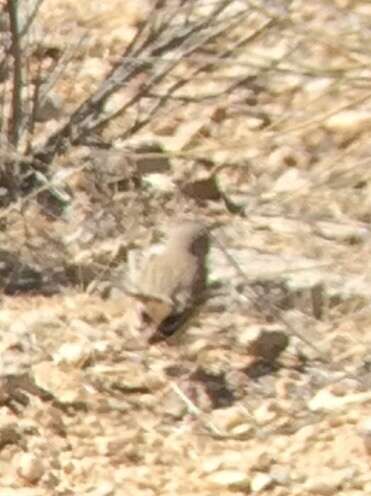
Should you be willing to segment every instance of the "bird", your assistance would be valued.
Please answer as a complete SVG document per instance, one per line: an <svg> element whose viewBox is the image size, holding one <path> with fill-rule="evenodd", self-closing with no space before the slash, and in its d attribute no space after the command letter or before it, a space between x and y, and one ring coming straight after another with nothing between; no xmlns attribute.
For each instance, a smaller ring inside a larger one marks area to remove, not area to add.
<svg viewBox="0 0 371 496"><path fill-rule="evenodd" d="M153 330L148 340L148 344L154 344L168 339L189 322L205 300L207 287L207 260L210 244L209 232L204 224L198 221L188 219L178 222L170 229L165 243L160 253L156 253L149 257L138 277L136 284L136 295L142 304L142 313L141 317L144 324Z"/></svg>

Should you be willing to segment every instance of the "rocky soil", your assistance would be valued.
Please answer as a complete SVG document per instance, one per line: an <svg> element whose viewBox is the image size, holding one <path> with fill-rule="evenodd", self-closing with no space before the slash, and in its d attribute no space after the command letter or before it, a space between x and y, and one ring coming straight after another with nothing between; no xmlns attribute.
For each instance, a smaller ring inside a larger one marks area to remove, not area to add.
<svg viewBox="0 0 371 496"><path fill-rule="evenodd" d="M160 495L363 496L371 493L371 369L370 358L371 238L370 234L371 198L370 147L371 103L370 42L371 8L368 2L353 0L278 1L264 2L231 1L231 8L252 10L207 58L261 28L263 34L222 61L207 79L195 77L184 90L180 99L168 106L131 141L122 140L122 130L131 115L120 116L105 129L101 138L112 145L108 151L88 146L73 147L52 164L55 175L63 179L59 194L68 195L68 205L61 214L33 197L2 210L0 266L2 292L0 318L0 494L6 496L151 496ZM84 97L97 87L147 17L151 1L89 2L45 0L31 34L50 55L87 36L73 51L69 64L45 101L35 137L41 142ZM124 292L148 247L161 243L165 225L180 214L202 218L211 227L213 240L209 261L210 298L191 327L180 338L149 347L137 328L136 300ZM225 82L244 75L251 77L233 93L225 93ZM179 67L177 75L186 75L195 62L190 58ZM122 102L124 91L109 102L112 110Z"/></svg>

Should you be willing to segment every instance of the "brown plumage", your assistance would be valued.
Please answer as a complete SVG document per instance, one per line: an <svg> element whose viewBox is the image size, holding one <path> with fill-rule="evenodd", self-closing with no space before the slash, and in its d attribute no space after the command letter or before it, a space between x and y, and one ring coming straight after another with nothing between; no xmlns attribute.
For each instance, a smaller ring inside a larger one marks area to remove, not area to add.
<svg viewBox="0 0 371 496"><path fill-rule="evenodd" d="M149 343L156 343L171 336L191 318L195 311L204 300L207 281L207 256L209 248L209 233L203 224L193 221L183 221L171 230L162 252L151 256L147 262L138 280L136 287L139 297L144 305L143 314L144 321L154 330L149 339Z"/></svg>

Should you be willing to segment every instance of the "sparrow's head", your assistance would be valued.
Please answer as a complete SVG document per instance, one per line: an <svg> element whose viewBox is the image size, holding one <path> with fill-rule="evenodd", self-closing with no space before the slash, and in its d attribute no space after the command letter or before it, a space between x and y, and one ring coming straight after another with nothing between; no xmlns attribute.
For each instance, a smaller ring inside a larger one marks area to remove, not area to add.
<svg viewBox="0 0 371 496"><path fill-rule="evenodd" d="M200 222L188 220L179 221L179 225L174 225L169 233L168 238L167 246L180 251L185 251L191 253L196 256L202 256L206 255L209 249L209 244L210 240L208 231L205 225Z"/></svg>

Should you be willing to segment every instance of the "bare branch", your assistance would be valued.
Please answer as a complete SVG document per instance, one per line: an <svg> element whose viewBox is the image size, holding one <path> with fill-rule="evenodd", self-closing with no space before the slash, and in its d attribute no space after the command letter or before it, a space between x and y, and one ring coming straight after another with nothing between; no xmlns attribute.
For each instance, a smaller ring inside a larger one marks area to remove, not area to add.
<svg viewBox="0 0 371 496"><path fill-rule="evenodd" d="M7 5L10 22L10 28L12 40L12 53L14 62L13 73L12 107L12 111L11 124L9 132L9 140L16 146L18 142L20 126L22 118L22 103L21 99L22 81L22 59L19 30L18 21L18 0L7 0Z"/></svg>
<svg viewBox="0 0 371 496"><path fill-rule="evenodd" d="M241 12L222 20L220 28L218 23L230 2L225 0L217 3L212 11L203 18L192 23L184 23L180 26L174 24L170 19L168 23L161 22L158 29L150 20L151 30L140 45L133 50L135 57L122 60L107 79L103 82L94 95L87 99L71 116L69 120L63 127L50 137L46 144L35 151L35 157L42 161L49 162L56 153L64 146L66 141L77 142L97 128L103 125L109 120L105 117L100 117L105 103L113 94L123 87L134 83L140 79L150 79L145 83L140 84L139 89L127 105L108 118L112 119L145 96L151 87L161 81L179 62L222 33L229 27L241 20ZM160 69L156 68L155 62L161 65ZM173 55L173 61L169 61L169 55ZM151 79L151 72L155 72Z"/></svg>
<svg viewBox="0 0 371 496"><path fill-rule="evenodd" d="M40 8L44 1L45 0L37 0L37 1L34 6L32 11L29 15L29 17L25 20L24 24L21 29L19 35L21 38L25 36L28 32L38 13Z"/></svg>

